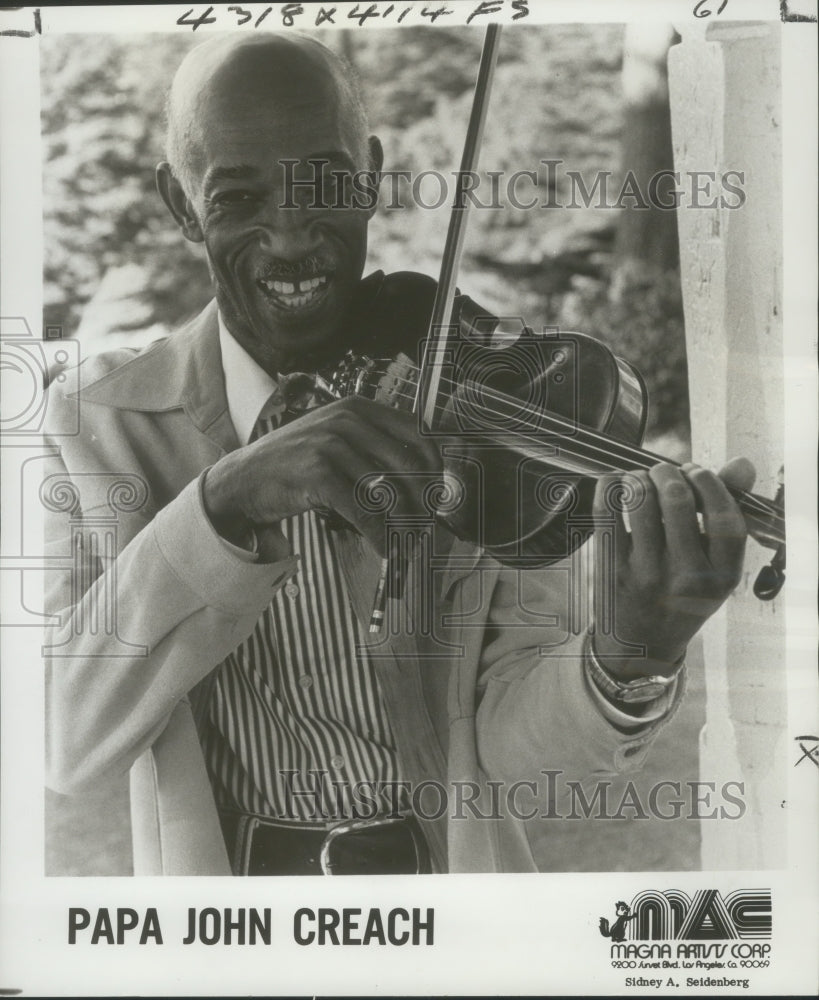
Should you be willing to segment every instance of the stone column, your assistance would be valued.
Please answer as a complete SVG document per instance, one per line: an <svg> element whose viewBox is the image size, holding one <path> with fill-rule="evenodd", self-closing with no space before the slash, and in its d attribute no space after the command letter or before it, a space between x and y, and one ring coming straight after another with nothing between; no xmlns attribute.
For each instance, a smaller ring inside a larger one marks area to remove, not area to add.
<svg viewBox="0 0 819 1000"><path fill-rule="evenodd" d="M755 491L773 498L783 457L782 212L780 29L778 23L680 24L681 41L668 55L675 167L687 192L678 214L690 388L693 456L703 466L717 468L730 456L747 455L759 470ZM775 867L784 863L785 840L783 789L786 717L785 634L782 598L763 604L751 593L755 576L772 554L749 540L743 581L722 611L704 630L707 705L700 745L700 780L717 782L716 805L722 781L744 781L747 811L741 819L701 819L702 867L708 869ZM689 171L714 171L716 181L699 174L697 196ZM733 192L720 181L726 175Z"/></svg>

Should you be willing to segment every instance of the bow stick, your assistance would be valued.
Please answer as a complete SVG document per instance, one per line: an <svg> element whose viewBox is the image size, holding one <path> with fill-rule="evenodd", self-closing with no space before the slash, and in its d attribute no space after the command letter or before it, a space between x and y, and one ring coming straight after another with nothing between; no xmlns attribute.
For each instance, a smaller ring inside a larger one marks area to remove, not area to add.
<svg viewBox="0 0 819 1000"><path fill-rule="evenodd" d="M443 252L441 267L424 354L421 364L413 412L421 412L424 425L431 429L439 394L442 371L451 336L451 321L459 266L466 230L470 202L464 197L467 181L472 175L477 165L498 51L501 26L494 24L487 27L460 167L456 180L455 195Z"/></svg>
<svg viewBox="0 0 819 1000"><path fill-rule="evenodd" d="M449 350L452 312L470 202L465 197L468 182L477 165L499 45L501 26L495 24L487 26L460 166L456 179L455 194L444 247L440 273L423 358L421 363L413 412L421 414L424 426L431 429L439 395L444 361ZM370 634L380 632L383 625L387 596L399 596L404 572L398 572L394 556L382 560L369 627Z"/></svg>

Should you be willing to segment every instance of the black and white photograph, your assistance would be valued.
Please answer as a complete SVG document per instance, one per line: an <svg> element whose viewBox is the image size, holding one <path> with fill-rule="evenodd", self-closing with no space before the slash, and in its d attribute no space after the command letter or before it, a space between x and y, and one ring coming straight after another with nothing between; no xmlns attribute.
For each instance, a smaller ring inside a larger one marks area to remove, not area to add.
<svg viewBox="0 0 819 1000"><path fill-rule="evenodd" d="M819 757L816 658L816 5L746 0L600 4L539 1L407 3L53 7L0 9L3 458L2 629L1 991L21 995L646 995L780 995L814 991Z"/></svg>

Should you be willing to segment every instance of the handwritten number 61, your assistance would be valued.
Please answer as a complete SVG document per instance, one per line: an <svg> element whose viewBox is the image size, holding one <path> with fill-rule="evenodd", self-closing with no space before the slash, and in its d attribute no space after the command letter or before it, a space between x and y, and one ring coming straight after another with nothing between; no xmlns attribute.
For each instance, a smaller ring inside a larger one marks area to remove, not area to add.
<svg viewBox="0 0 819 1000"><path fill-rule="evenodd" d="M704 8L704 5L708 0L698 0L693 9L693 13L695 17L702 18L710 16L712 14L712 10L708 8ZM716 11L717 15L721 14L727 5L728 0L723 0Z"/></svg>

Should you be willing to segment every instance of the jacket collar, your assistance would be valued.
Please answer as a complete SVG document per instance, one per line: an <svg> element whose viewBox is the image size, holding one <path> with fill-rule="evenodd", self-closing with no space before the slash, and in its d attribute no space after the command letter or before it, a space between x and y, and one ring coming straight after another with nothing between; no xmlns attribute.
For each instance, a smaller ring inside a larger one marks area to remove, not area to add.
<svg viewBox="0 0 819 1000"><path fill-rule="evenodd" d="M229 415L219 343L217 306L214 300L192 321L167 339L141 353L79 390L78 395L81 399L119 409L146 412L163 412L182 408L196 427L227 450L235 449L239 443Z"/></svg>

